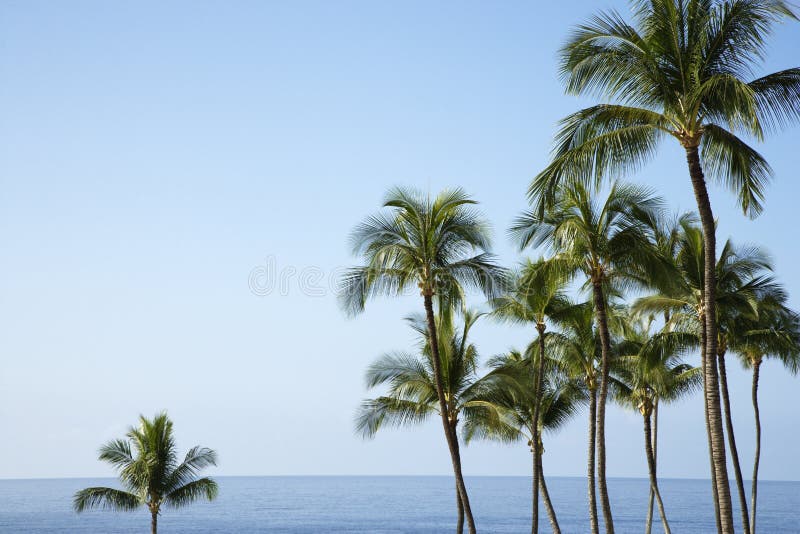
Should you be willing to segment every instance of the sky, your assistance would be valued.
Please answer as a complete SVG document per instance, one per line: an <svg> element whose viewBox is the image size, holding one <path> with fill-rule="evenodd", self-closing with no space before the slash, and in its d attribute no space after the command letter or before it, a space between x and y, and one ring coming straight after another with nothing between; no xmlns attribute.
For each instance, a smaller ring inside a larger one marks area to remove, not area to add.
<svg viewBox="0 0 800 534"><path fill-rule="evenodd" d="M353 430L354 410L369 393L362 380L367 365L385 351L409 349L416 340L401 318L422 310L419 296L371 301L362 315L349 319L338 307L334 287L342 268L352 264L347 235L361 219L379 209L385 190L399 184L432 193L462 185L493 225L494 250L507 266L542 251L518 252L506 235L511 221L526 205L525 193L532 177L545 166L557 120L591 101L565 95L557 76L556 52L572 27L603 6L629 13L625 2L295 2L149 1L133 2L4 0L0 5L0 426L0 478L112 476L111 468L96 459L103 442L121 436L139 415L169 411L181 449L202 443L219 451L218 475L451 474L447 449L436 419L415 429L382 430L373 440L363 441ZM794 306L800 307L799 253L790 219L797 211L799 128L794 126L758 145L775 170L762 217L744 218L727 190L710 187L720 237L768 249ZM796 451L800 421L798 380L768 361L761 375L762 479L800 480ZM658 474L665 477L707 478L708 462L700 395L661 410ZM646 476L639 414L610 407L607 422L609 476ZM694 208L684 157L677 143L666 143L653 163L628 179L653 186L676 211ZM544 468L548 475L579 476L585 474L586 412L557 434L545 436ZM529 475L527 446L472 443L462 452L466 475ZM750 470L754 444L749 374L732 361L728 364L737 441L745 472ZM530 342L534 333L485 320L475 326L473 339L484 359ZM782 25L772 38L764 72L797 66L800 24Z"/></svg>

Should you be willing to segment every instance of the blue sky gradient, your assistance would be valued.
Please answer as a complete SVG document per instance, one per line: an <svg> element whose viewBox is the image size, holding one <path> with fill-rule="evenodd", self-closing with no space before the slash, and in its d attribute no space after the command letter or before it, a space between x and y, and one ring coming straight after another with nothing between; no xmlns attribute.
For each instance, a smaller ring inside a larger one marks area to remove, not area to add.
<svg viewBox="0 0 800 534"><path fill-rule="evenodd" d="M381 352L410 347L414 336L400 319L421 309L418 297L371 302L362 317L346 319L329 286L338 269L354 262L347 247L347 234L362 217L376 210L390 185L409 185L434 193L445 187L464 186L494 225L495 250L509 266L521 258L505 235L511 219L526 207L525 192L531 178L546 164L556 120L590 102L565 95L557 77L556 52L571 27L604 5L628 13L625 2L247 2L52 2L7 0L0 5L0 425L0 478L109 475L112 471L95 459L98 445L121 434L139 415L169 409L182 447L200 443L220 451L219 474L449 474L449 457L436 420L412 432L387 430L368 443L353 434L352 418L364 390L363 370ZM728 191L711 187L721 239L760 244L771 252L794 307L800 305L799 254L791 218L797 212L799 128L793 126L759 146L776 171L763 215L752 222L742 215ZM761 402L764 432L762 478L800 480L796 452L800 397L797 380L769 361L762 370ZM708 465L700 395L662 411L659 474L666 477L707 477ZM640 417L613 407L608 414L609 476L645 476ZM681 147L667 142L656 160L631 179L653 185L677 211L694 207ZM582 475L585 470L586 417L584 413L558 435L546 437L545 471L552 475ZM466 474L529 474L527 447L473 444L463 452ZM753 446L749 374L729 363L738 446L748 473ZM474 339L484 359L528 342L533 333L485 321L476 326ZM800 24L782 25L772 40L765 71L798 66ZM266 296L254 293L248 279L271 264L289 281Z"/></svg>

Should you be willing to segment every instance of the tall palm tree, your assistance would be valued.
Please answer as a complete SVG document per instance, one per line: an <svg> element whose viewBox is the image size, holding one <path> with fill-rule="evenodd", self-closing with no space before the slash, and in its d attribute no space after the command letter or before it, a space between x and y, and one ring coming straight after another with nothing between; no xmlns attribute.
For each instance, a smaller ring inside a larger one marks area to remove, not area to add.
<svg viewBox="0 0 800 534"><path fill-rule="evenodd" d="M356 429L365 437L372 438L381 427L418 424L439 411L439 406L434 375L433 354L430 346L426 321L421 317L413 316L406 319L408 323L420 337L419 355L397 352L383 355L368 368L366 375L367 387L372 388L388 383L389 389L385 395L363 401L356 417ZM478 357L476 347L467 341L470 330L482 314L470 311L463 312L463 324L460 329L455 324L451 310L445 309L438 314L436 323L439 343L438 353L448 411L446 415L450 426L450 433L456 435L462 413L475 409L475 400L481 385L476 386ZM457 532L463 532L464 509L460 494L456 488L456 498L458 513Z"/></svg>
<svg viewBox="0 0 800 534"><path fill-rule="evenodd" d="M465 422L464 431L466 442L479 438L508 442L524 441L531 449L533 469L533 485L540 487L552 530L556 534L561 532L553 505L549 495L542 467L542 456L544 451L542 435L544 431L555 432L570 420L585 399L585 390L567 377L559 367L559 361L548 360L543 367L538 361L543 355L536 339L523 354L515 350L494 358L488 363L493 370L480 380L479 394L474 399L475 408ZM538 392L533 391L532 383L540 384ZM531 521L538 521L538 515L533 513ZM534 376L543 371L545 376L541 378ZM534 499L533 508L535 513L537 505Z"/></svg>
<svg viewBox="0 0 800 534"><path fill-rule="evenodd" d="M653 244L657 253L668 266L673 266L683 239L683 227L694 225L698 222L695 212L685 212L671 217L664 217L651 221ZM658 434L659 404L656 400L653 410L653 433L652 437L654 462L657 466L658 446ZM655 494L651 488L649 492L646 520L645 534L651 534L655 502ZM669 324L671 316L669 310L665 310L662 315L665 326ZM672 277L667 277L663 280L670 284ZM657 284L658 280L653 280Z"/></svg>
<svg viewBox="0 0 800 534"><path fill-rule="evenodd" d="M551 332L548 338L550 356L559 361L559 365L570 378L583 382L588 402L587 492L591 533L597 534L599 527L597 511L596 464L597 393L600 371L601 353L599 336L594 325L594 316L592 302L573 305L570 311L564 313L559 322L560 332Z"/></svg>
<svg viewBox="0 0 800 534"><path fill-rule="evenodd" d="M682 362L679 357L679 352L686 344L685 338L671 333L651 335L652 317L645 321L636 321L626 318L621 339L615 348L618 353L616 370L615 397L621 404L639 411L643 418L645 449L651 492L656 500L665 533L671 532L657 482L656 446L657 434L653 427L653 418L657 405L678 399L694 391L702 383L701 369L692 367ZM651 530L651 518L649 512L646 521L646 532Z"/></svg>
<svg viewBox="0 0 800 534"><path fill-rule="evenodd" d="M99 459L109 463L118 470L124 490L105 487L91 487L78 491L74 497L74 510L79 513L85 510L98 507L121 511L131 511L146 505L151 514L151 534L157 534L157 522L162 506L182 507L201 499L214 500L219 492L215 481L207 477L197 478L198 472L207 467L216 465L217 455L212 449L196 446L188 451L183 461L179 463L173 432L173 424L164 412L151 419L140 416L139 427L129 429L125 439L113 440L101 447Z"/></svg>
<svg viewBox="0 0 800 534"><path fill-rule="evenodd" d="M570 276L582 275L592 295L602 355L597 412L597 464L598 486L606 531L613 534L613 520L606 479L605 418L611 346L607 313L608 296L619 293L631 284L645 284L648 279L656 275L654 255L649 238L649 221L659 218L663 202L648 190L629 184L613 184L606 198L600 201L581 183L573 182L560 189L553 202L545 211L531 210L517 219L511 230L522 247L545 245L556 254L548 261L549 268Z"/></svg>
<svg viewBox="0 0 800 534"><path fill-rule="evenodd" d="M688 222L683 225L672 266L675 270L674 276L669 277L670 283L657 288L660 293L642 298L634 304L634 309L641 312L662 312L673 315L667 324L675 331L695 335L695 343L701 348L701 360L705 362L710 357L717 361L724 419L740 505L743 532L750 532L747 501L733 425L727 379L725 356L732 337L743 329L738 323L744 318L754 316L758 301L781 299L782 291L765 273L772 269L768 258L758 248L749 246L737 247L729 240L724 243L715 266L716 292L716 305L718 332L717 355L707 356L703 342L706 333L704 298L705 286L705 254L701 230Z"/></svg>
<svg viewBox="0 0 800 534"><path fill-rule="evenodd" d="M760 300L758 304L759 310L755 317L745 318L739 323L738 334L730 348L738 353L744 366L752 369L752 402L754 411L756 440L751 488L750 523L750 534L756 534L756 519L758 476L761 442L761 427L758 400L758 389L761 364L765 358L777 358L793 375L800 371L800 316L779 302L770 302L770 296Z"/></svg>
<svg viewBox="0 0 800 534"><path fill-rule="evenodd" d="M347 270L343 280L342 303L347 312L356 313L362 311L368 298L382 294L396 296L414 285L419 288L423 301L432 355L433 372L441 420L447 440L456 482L470 533L475 533L476 529L461 469L459 444L447 418L448 408L444 388L444 379L440 365L439 343L433 306L435 296L446 306L453 306L462 299L464 287L477 287L491 297L504 273L487 251L489 247L488 226L474 210L474 202L460 189L445 191L433 199L410 189L394 188L387 195L383 206L391 212L373 215L360 224L352 234L353 252L363 258L364 265Z"/></svg>
<svg viewBox="0 0 800 534"><path fill-rule="evenodd" d="M552 201L559 183L565 180L599 180L610 173L635 170L654 156L660 140L672 137L685 151L690 179L702 225L706 251L706 330L706 353L716 355L714 258L716 250L714 220L706 184L706 175L725 184L737 194L743 210L753 216L758 213L771 170L764 158L737 135L742 133L761 139L765 130L774 129L800 117L800 68L792 68L753 79L749 78L765 55L766 39L777 22L787 17L795 18L787 2L776 0L632 0L634 22L630 24L616 11L601 12L574 30L561 52L561 74L569 94L595 94L615 103L597 105L579 111L563 119L556 140L552 163L533 180L529 195L543 205ZM719 530L730 533L733 529L715 359L707 359L705 373L715 486L716 505L720 519Z"/></svg>
<svg viewBox="0 0 800 534"><path fill-rule="evenodd" d="M548 265L544 259L537 262L527 261L513 279L513 283L508 292L492 301L493 315L503 321L520 324L534 324L537 333L539 354L537 360L538 369L528 375L532 378L531 388L533 413L531 418L538 422L545 361L545 334L549 317L555 316L569 304L564 292L567 280ZM532 504L532 534L538 534L539 505L538 464L535 460L533 465ZM539 456L537 450L540 440L537 426L532 424L531 429L533 434L530 439L534 459Z"/></svg>

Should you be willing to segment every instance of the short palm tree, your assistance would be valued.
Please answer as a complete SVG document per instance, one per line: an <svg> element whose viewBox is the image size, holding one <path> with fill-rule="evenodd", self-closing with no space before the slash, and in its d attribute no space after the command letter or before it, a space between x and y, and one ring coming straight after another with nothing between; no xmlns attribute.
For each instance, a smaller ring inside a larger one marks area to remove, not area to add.
<svg viewBox="0 0 800 534"><path fill-rule="evenodd" d="M539 420L540 398L544 376L545 354L545 333L549 319L559 314L569 303L565 295L567 280L556 270L551 268L545 260L535 262L527 261L513 279L508 292L490 302L494 310L493 315L503 321L520 324L534 324L537 333L539 354L537 360L538 369L529 375L532 380L530 392L533 396L533 421ZM532 534L538 534L538 499L539 484L533 483L533 507ZM530 439L534 459L538 456L536 449L540 441L537 425L530 427L533 434ZM533 472L533 481L538 481L538 463L534 461Z"/></svg>
<svg viewBox="0 0 800 534"><path fill-rule="evenodd" d="M146 505L151 514L151 533L156 534L158 517L162 506L182 507L204 498L210 501L217 497L218 487L215 481L207 477L198 478L198 472L207 467L216 465L217 455L212 449L196 446L188 451L183 461L179 463L173 432L173 424L164 412L151 419L140 416L139 427L129 429L125 439L114 440L101 447L99 459L109 463L118 470L124 490L105 487L91 487L78 491L74 498L74 509L78 512L98 507L121 511L131 511Z"/></svg>
<svg viewBox="0 0 800 534"><path fill-rule="evenodd" d="M389 389L385 395L364 401L358 411L356 418L356 429L365 437L371 438L383 426L403 426L421 423L439 411L431 349L428 339L427 323L423 317L407 317L408 323L420 337L419 355L402 352L397 352L383 355L368 368L366 375L367 387L372 388L388 383ZM443 382L448 411L446 415L450 426L450 433L457 436L458 427L462 414L474 409L474 400L481 386L476 386L478 357L476 347L467 340L470 330L482 314L471 311L463 312L463 325L456 326L452 311L446 309L437 315L436 321L439 344L440 369L444 378ZM464 507L457 487L456 498L458 513L457 533L463 531Z"/></svg>
<svg viewBox="0 0 800 534"><path fill-rule="evenodd" d="M651 492L656 500L665 533L671 532L658 486L656 456L657 430L654 426L653 418L659 405L684 397L699 387L702 382L701 369L692 367L682 362L679 357L679 352L686 347L685 337L668 332L654 335L650 334L652 319L637 322L628 317L622 330L621 338L615 348L617 355L615 374L615 398L623 405L639 411L643 418L643 427L645 439L645 456L647 461ZM648 511L645 530L649 533L651 528L651 517Z"/></svg>
<svg viewBox="0 0 800 534"><path fill-rule="evenodd" d="M758 213L771 170L764 158L738 135L743 133L761 140L765 130L775 129L800 118L800 68L791 68L754 79L750 77L763 58L768 36L776 23L787 17L795 17L786 1L774 0L632 0L633 24L615 11L601 12L574 30L561 51L561 74L571 94L593 94L615 102L588 107L565 118L557 135L552 163L534 179L529 195L539 204L551 203L561 182L568 180L590 181L621 172L635 170L653 157L661 139L674 138L684 150L706 244L706 269L707 353L716 354L714 258L716 251L714 219L706 183L706 176L723 183L738 195L742 209L753 216ZM718 529L726 534L734 532L717 379L711 364L705 369L710 441L711 441Z"/></svg>
<svg viewBox="0 0 800 534"><path fill-rule="evenodd" d="M553 532L557 534L561 532L555 511L548 492L542 465L542 457L544 450L542 435L544 431L555 432L568 422L577 412L585 399L585 390L564 374L557 361L549 360L542 366L539 361L543 354L536 339L523 354L515 350L494 358L489 362L492 371L480 379L473 403L474 407L464 425L464 431L466 442L479 438L508 442L524 441L532 452L533 485L540 488ZM532 521L538 521L536 494L533 498ZM531 386L532 382L540 385L537 393ZM535 375L542 371L546 375L540 379ZM532 530L537 530L536 525L532 525Z"/></svg>
<svg viewBox="0 0 800 534"><path fill-rule="evenodd" d="M432 353L433 374L441 418L451 457L456 483L464 509L470 533L477 532L461 470L458 440L447 418L448 408L445 393L434 310L434 297L440 301L440 308L456 305L462 298L465 287L479 288L492 297L504 273L488 252L489 245L488 226L473 209L475 203L460 189L445 191L433 198L408 189L397 188L389 191L383 206L391 211L370 217L357 227L352 236L353 252L363 258L363 265L349 270L344 276L341 297L344 308L353 314L362 311L368 298L378 295L398 295L410 287L417 287L422 297Z"/></svg>
<svg viewBox="0 0 800 534"><path fill-rule="evenodd" d="M629 184L614 183L603 201L595 197L590 189L578 182L567 184L558 191L553 203L543 212L532 210L517 218L511 230L522 247L546 245L555 255L548 260L549 268L566 276L582 275L592 294L602 356L597 409L597 469L599 494L607 532L613 532L613 520L606 479L605 412L608 389L611 343L607 313L609 295L618 294L632 284L646 285L658 272L655 252L649 239L650 222L661 217L662 201L649 190ZM592 528L597 528L593 519Z"/></svg>

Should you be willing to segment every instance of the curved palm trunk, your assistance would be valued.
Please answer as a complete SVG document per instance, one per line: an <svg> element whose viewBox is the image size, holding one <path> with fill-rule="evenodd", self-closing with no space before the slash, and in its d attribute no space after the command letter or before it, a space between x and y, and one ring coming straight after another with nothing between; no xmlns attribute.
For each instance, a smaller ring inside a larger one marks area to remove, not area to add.
<svg viewBox="0 0 800 534"><path fill-rule="evenodd" d="M544 337L545 327L543 323L537 323L537 329L539 336L539 356L535 373L534 374L534 399L531 449L534 459L533 463L532 482L532 523L531 530L532 534L538 534L539 514L539 463L536 459L540 456L539 445L540 439L538 433L538 425L540 408L541 400L540 402L544 367L544 356L545 346Z"/></svg>
<svg viewBox="0 0 800 534"><path fill-rule="evenodd" d="M657 398L654 403L653 414L653 426L651 438L653 453L653 460L654 468L657 477L657 462L658 432L658 421L659 403ZM645 530L645 534L650 534L652 529L652 523L654 503L654 497L655 497L652 486L649 491L648 508Z"/></svg>
<svg viewBox="0 0 800 534"><path fill-rule="evenodd" d="M760 358L754 362L753 369L752 396L752 400L754 411L756 438L751 493L751 519L750 523L751 527L750 534L755 534L756 530L756 512L757 500L758 472L760 459L761 431L760 417L758 403L758 386L760 371L760 366L762 361Z"/></svg>
<svg viewBox="0 0 800 534"><path fill-rule="evenodd" d="M157 523L158 511L151 511L151 534L157 534Z"/></svg>
<svg viewBox="0 0 800 534"><path fill-rule="evenodd" d="M648 414L643 416L644 422L644 427L645 449L648 466L650 485L652 491L658 504L659 513L661 518L665 534L671 534L663 503L657 483L656 469L654 452L652 446L652 432L650 415Z"/></svg>
<svg viewBox="0 0 800 534"><path fill-rule="evenodd" d="M542 466L542 455L540 451L537 459L539 475L539 484L541 488L542 497L551 527L553 534L561 534L560 527L558 523L555 511L552 504L546 484Z"/></svg>
<svg viewBox="0 0 800 534"><path fill-rule="evenodd" d="M476 529L462 473L459 447L457 435L453 430L448 416L449 412L444 392L437 333L433 310L432 295L425 293L424 298L424 303L428 328L435 383L443 426L452 462L456 484L460 497L470 534L476 534Z"/></svg>
<svg viewBox="0 0 800 534"><path fill-rule="evenodd" d="M732 420L726 369L725 354L721 351L718 355L718 365L721 390L727 435L736 482L742 517L743 533L751 532L749 519L747 502L737 448Z"/></svg>
<svg viewBox="0 0 800 534"><path fill-rule="evenodd" d="M589 418L587 465L588 497L591 534L599 534L599 528L596 497L595 470L596 429L597 390L593 387L590 387Z"/></svg>
<svg viewBox="0 0 800 534"><path fill-rule="evenodd" d="M614 528L606 477L605 421L605 412L608 389L609 363L610 353L610 335L608 329L605 301L602 287L600 282L594 281L593 287L594 304L601 342L601 352L602 356L600 389L597 410L597 465L598 485L605 526L606 534L614 534Z"/></svg>
<svg viewBox="0 0 800 534"><path fill-rule="evenodd" d="M716 297L716 255L715 224L699 156L698 147L694 143L685 145L688 167L701 221L704 243L704 291L703 298L706 333L705 345L707 357L704 368L704 381L707 385L706 390L708 422L707 429L711 444L711 451L720 520L719 531L724 534L733 534L734 530L732 509L720 404L718 379L715 356L717 352Z"/></svg>
<svg viewBox="0 0 800 534"><path fill-rule="evenodd" d="M457 511L458 514L457 519L457 528L456 530L457 534L463 534L464 518L464 510L459 491L456 484L456 489Z"/></svg>

